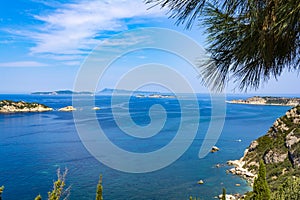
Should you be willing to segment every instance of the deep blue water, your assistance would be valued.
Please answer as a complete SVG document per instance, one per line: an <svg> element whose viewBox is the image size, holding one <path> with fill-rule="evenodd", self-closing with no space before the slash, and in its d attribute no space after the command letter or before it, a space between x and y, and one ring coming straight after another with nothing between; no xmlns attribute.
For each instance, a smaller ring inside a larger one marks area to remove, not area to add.
<svg viewBox="0 0 300 200"><path fill-rule="evenodd" d="M230 174L226 174L227 165L218 169L213 166L219 163L223 164L228 160L237 159L241 157L245 148L249 145L251 141L264 134L272 124L276 118L284 114L290 107L270 106L259 106L227 104L227 113L224 128L217 144L221 151L209 154L203 159L198 159L198 152L203 140L204 134L207 130L211 113L209 97L205 95L198 95L201 116L199 129L196 138L188 150L175 162L169 166L155 172L136 174L121 172L110 168L102 164L89 154L80 140L75 127L72 113L60 112L4 114L0 114L0 185L6 186L3 195L4 200L32 199L40 193L46 199L48 191L52 189L52 184L56 177L56 169L68 167L67 185L71 185L71 200L94 199L99 174L103 174L104 199L109 200L157 200L185 200L191 195L205 199L212 199L222 192L222 187L226 188L228 193L243 193L250 189L244 180ZM95 105L101 107L96 116L108 137L117 145L124 149L134 152L150 152L161 148L173 138L179 123L181 115L177 99L139 99L131 98L129 109L133 121L140 125L146 125L151 122L147 112L153 104L161 104L167 111L167 120L163 129L157 136L153 137L153 141L145 140L136 140L125 134L117 127L111 112L111 104L110 97L97 95ZM72 104L71 96L6 95L0 95L0 99L20 100L43 103L56 109ZM205 180L203 185L196 184L199 179ZM236 96L229 96L228 99L239 98ZM236 188L236 182L242 185ZM82 101L86 100L82 97ZM241 142L237 142L240 138Z"/></svg>

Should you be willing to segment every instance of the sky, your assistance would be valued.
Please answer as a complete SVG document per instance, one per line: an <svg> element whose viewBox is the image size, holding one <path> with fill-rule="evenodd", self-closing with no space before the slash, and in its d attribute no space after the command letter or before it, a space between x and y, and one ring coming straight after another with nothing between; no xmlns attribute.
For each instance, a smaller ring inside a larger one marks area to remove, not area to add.
<svg viewBox="0 0 300 200"><path fill-rule="evenodd" d="M51 91L65 89L73 89L77 76L90 54L109 39L119 34L123 37L119 41L119 46L115 44L111 47L120 50L120 46L136 42L137 38L129 40L123 32L134 31L139 32L139 28L154 27L171 29L189 37L203 47L207 47L204 29L196 25L190 30L185 30L183 26L175 26L175 20L167 18L167 11L156 7L149 9L150 5L145 5L142 0L59 0L55 1L37 0L10 0L12 1L0 1L0 93L28 93L36 91ZM139 50L114 62L97 86L98 90L113 87L120 78L133 67L154 62L167 65L187 77L197 92L202 93L209 91L200 82L199 78L193 73L191 67L177 57L158 50ZM249 93L270 94L300 94L300 78L296 72L285 72L276 80L272 79L257 90L250 90ZM234 90L235 84L229 83L226 93L239 93L242 91ZM161 90L159 86L147 85L142 89Z"/></svg>

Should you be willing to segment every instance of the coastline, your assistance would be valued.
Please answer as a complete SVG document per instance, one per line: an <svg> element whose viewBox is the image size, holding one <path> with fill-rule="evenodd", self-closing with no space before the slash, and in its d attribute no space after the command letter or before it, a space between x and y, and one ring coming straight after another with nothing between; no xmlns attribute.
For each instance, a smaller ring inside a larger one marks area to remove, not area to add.
<svg viewBox="0 0 300 200"><path fill-rule="evenodd" d="M234 166L234 167L228 170L227 169L227 173L230 173L238 176L244 179L252 186L254 182L254 180L257 176L257 174L255 174L248 169L244 167L246 163L244 160L244 159L247 154L249 150L249 148L246 148L244 152L244 154L240 159L236 160L228 160L227 163L230 166Z"/></svg>
<svg viewBox="0 0 300 200"><path fill-rule="evenodd" d="M300 137L299 133L300 127L300 105L292 108L285 112L285 114L277 118L273 124L268 130L266 134L252 141L248 148L245 149L244 154L239 160L231 160L227 161L227 165L235 166L226 172L231 173L243 178L252 186L259 170L259 160L263 160L266 166L267 171L266 176L270 189L277 190L282 183L282 180L290 176L295 176L299 174L300 158L298 153L299 151Z"/></svg>
<svg viewBox="0 0 300 200"><path fill-rule="evenodd" d="M7 114L12 113L16 113L35 112L44 112L53 111L53 108L51 108L43 104L37 103L36 102L30 103L22 101L0 100L0 113L7 113Z"/></svg>
<svg viewBox="0 0 300 200"><path fill-rule="evenodd" d="M240 104L247 105L262 106L280 106L293 107L294 105L278 104L263 103L259 103L243 102L237 102L229 101L225 101L226 103L233 104Z"/></svg>
<svg viewBox="0 0 300 200"><path fill-rule="evenodd" d="M237 104L257 105L264 105L281 106L289 106L293 107L299 105L300 103L300 98L294 97L290 98L284 97L280 97L262 96L255 96L245 99L235 99L228 101L226 101L226 103Z"/></svg>
<svg viewBox="0 0 300 200"><path fill-rule="evenodd" d="M269 118L270 112L274 115L278 115L283 112L286 108L278 106L278 110L271 107L262 107L261 110L251 109L250 112L258 115L260 120L251 118L248 113L241 113L243 117L236 115L240 110L239 106L232 106L229 108L234 110L228 114L234 118L229 126L227 126L228 140L220 140L218 147L222 150L218 153L212 154L206 159L198 161L198 157L189 164L184 158L172 168L168 168L164 173L151 174L144 178L145 182L139 182L138 191L143 191L149 200L154 197L142 189L149 187L149 182L158 182L159 184L153 186L150 190L159 190L163 186L173 191L178 191L177 195L182 199L186 199L179 188L178 183L187 188L190 188L187 195L194 195L199 194L205 199L211 199L221 193L222 187L225 187L227 191L233 195L237 193L242 195L251 189L244 179L229 173L226 177L225 171L231 168L215 169L210 169L216 162L226 164L227 161L233 158L238 159L242 157L242 153L248 146L251 141L247 141L243 136L248 137L248 133L255 132L251 136L251 140L258 138L260 134L254 131L265 124L265 129L274 121ZM71 105L72 98L61 99L57 96L42 96L39 100L47 105L54 108L56 112L52 112L40 121L31 121L40 117L37 115L24 116L22 125L17 126L18 130L14 134L29 141L33 141L35 146L44 150L43 155L52 156L54 151L55 156L62 156L62 162L68 162L69 167L81 169L81 161L77 162L78 152L84 157L89 155L82 154L79 150L81 149L80 144L73 143L77 138L74 134L71 115L58 112L57 110L67 105ZM106 178L106 191L114 190L115 194L125 192L130 194L124 197L129 199L135 195L131 185L127 186L127 183L136 182L136 178L121 174L116 178L110 175L115 171L109 171L105 174ZM11 125L15 125L16 122L13 115L11 117L1 116L11 123L7 123L3 128L3 137L10 137ZM51 160L46 163L48 176L43 179L44 182L52 179L54 169L50 167L58 164L56 160ZM110 101L101 97L96 97L97 105L101 108L103 113L107 113L106 105ZM91 177L86 177L80 173L83 170L77 170L74 176L70 176L72 181L75 175L77 179L86 184L90 181ZM30 174L22 169L18 169L28 177L28 185L33 188L37 188L38 183L35 179L30 177ZM95 174L98 174L99 168L95 169L92 161L88 160L84 160L89 166L85 168ZM178 173L178 169L183 169L188 166L188 173L181 171L183 178L174 180L171 175ZM15 166L8 158L12 157L7 150L4 160L8 165ZM36 98L28 95L28 98L20 97L15 98L16 100L23 99L28 102L33 102ZM34 162L34 156L30 156L27 160L22 162L23 166ZM62 148L67 151L71 148L76 149L65 156L60 154ZM89 197L95 192L93 187L91 192L89 189L84 189L85 194ZM75 190L80 189L74 183L74 196L83 196ZM51 141L52 148L48 150L44 146L47 141ZM195 182L203 178L204 184L200 186ZM18 144L18 137L13 137L10 141ZM192 148L187 154L191 159L194 152ZM119 199L113 194L108 194L107 198L114 198ZM250 127L240 132L242 126L246 125ZM175 192L173 196L167 193L165 195L171 199L175 197ZM14 194L8 193L6 194L13 199L16 192ZM144 104L139 103L136 99L137 105L143 108ZM103 120L104 125L109 125L109 121ZM8 179L10 174L4 174L4 178ZM200 105L205 109L207 105L204 103ZM44 126L32 126L32 124L41 124ZM234 143L237 139L241 139L242 142ZM18 192L18 188L11 187L13 190ZM198 146L195 144L193 148L198 150ZM123 190L121 191L115 188L116 186ZM157 177L166 177L161 180ZM39 168L41 163L36 163ZM129 142L128 148L132 148ZM241 186L235 186L238 182ZM77 107L79 113L81 108ZM134 146L134 150L139 148ZM18 158L18 154L13 156ZM17 185L19 180L15 180ZM150 99L152 102L156 99ZM29 134L36 132L38 134ZM192 163L198 163L196 166ZM206 168L201 170L202 166ZM100 178L97 175L96 179Z"/></svg>
<svg viewBox="0 0 300 200"><path fill-rule="evenodd" d="M7 100L0 100L0 114L4 114L23 113L38 113L45 112L54 111L54 109L50 107L43 104L38 103L34 102L17 101ZM68 106L60 108L59 107L58 111L64 112L68 112L75 111L78 110L72 106ZM95 110L99 110L101 108L97 107L92 108Z"/></svg>

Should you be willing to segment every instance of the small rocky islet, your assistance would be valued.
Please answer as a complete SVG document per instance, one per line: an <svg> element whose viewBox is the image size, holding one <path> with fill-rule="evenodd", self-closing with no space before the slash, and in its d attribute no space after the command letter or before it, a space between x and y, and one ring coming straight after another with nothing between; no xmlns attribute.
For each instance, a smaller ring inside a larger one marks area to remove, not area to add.
<svg viewBox="0 0 300 200"><path fill-rule="evenodd" d="M15 101L7 100L4 100L0 101L0 113L7 113L26 112L43 112L52 111L53 109L43 104L35 103L30 103L22 101Z"/></svg>

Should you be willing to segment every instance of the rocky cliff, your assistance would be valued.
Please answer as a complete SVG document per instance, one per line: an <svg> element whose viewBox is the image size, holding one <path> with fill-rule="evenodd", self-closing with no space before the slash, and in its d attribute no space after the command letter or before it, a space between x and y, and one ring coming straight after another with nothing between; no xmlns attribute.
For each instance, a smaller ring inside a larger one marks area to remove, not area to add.
<svg viewBox="0 0 300 200"><path fill-rule="evenodd" d="M285 115L277 119L265 135L252 142L245 152L244 156L240 160L234 161L229 161L229 164L235 165L235 169L230 169L232 173L238 174L243 176L252 182L257 173L259 162L261 159L265 162L267 170L267 179L271 188L274 188L288 176L300 176L300 106L297 106L287 111ZM246 177L246 173L249 173L250 177Z"/></svg>

